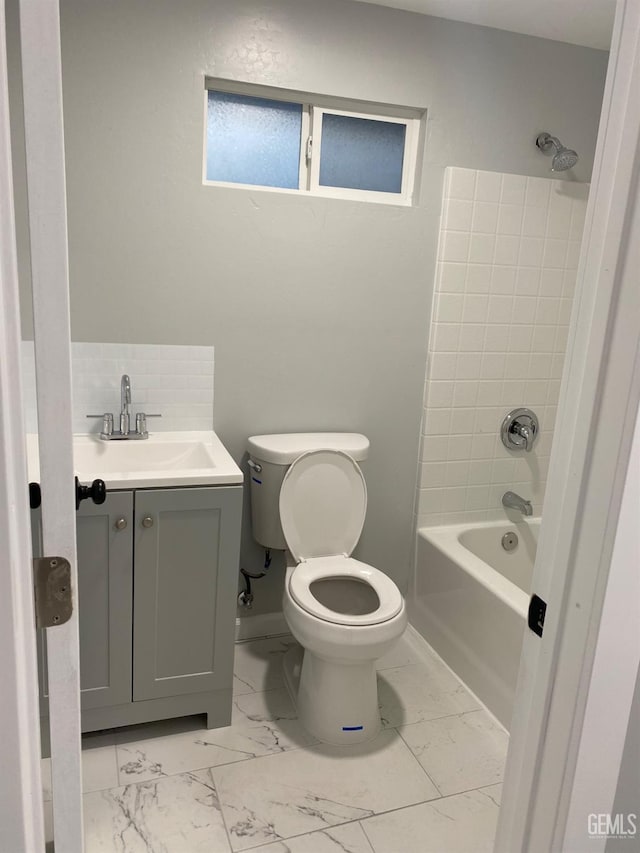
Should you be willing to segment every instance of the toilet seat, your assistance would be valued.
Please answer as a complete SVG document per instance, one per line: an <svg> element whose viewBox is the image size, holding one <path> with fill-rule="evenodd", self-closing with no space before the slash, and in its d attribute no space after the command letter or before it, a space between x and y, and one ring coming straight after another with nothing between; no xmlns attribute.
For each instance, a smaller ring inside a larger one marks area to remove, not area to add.
<svg viewBox="0 0 640 853"><path fill-rule="evenodd" d="M328 557L317 557L302 561L294 568L289 581L289 589L292 599L304 610L317 618L334 624L353 626L375 625L393 618L400 612L403 606L402 597L395 583L381 571L371 566L344 555L336 555ZM323 605L314 595L310 588L312 583L325 579L340 579L342 578L355 580L367 584L376 593L379 603L377 609L365 614L357 615L336 612Z"/></svg>
<svg viewBox="0 0 640 853"><path fill-rule="evenodd" d="M282 528L289 550L297 562L323 556L350 555L359 540L365 520L367 501L366 486L362 472L357 463L347 453L336 450L314 450L302 454L291 464L284 477L279 496L279 509Z"/></svg>

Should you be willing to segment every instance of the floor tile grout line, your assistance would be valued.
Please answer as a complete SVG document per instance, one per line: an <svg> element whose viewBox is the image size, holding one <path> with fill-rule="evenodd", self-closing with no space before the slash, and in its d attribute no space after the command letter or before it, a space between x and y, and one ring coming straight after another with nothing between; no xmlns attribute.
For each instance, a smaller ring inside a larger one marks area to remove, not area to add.
<svg viewBox="0 0 640 853"><path fill-rule="evenodd" d="M216 800L226 835L229 851L229 853L233 853L233 848L230 831L228 827L218 790L218 786L215 779L213 768L207 768L216 794Z"/></svg>
<svg viewBox="0 0 640 853"><path fill-rule="evenodd" d="M418 759L418 758L402 735L399 729L395 729L399 737L413 757L416 762L432 784L442 799L442 793L439 787Z"/></svg>
<svg viewBox="0 0 640 853"><path fill-rule="evenodd" d="M291 752L296 752L311 747L317 746L321 743L319 742L308 744L304 744L287 749L284 749L262 755L257 755L247 758L241 758L234 761L229 761L221 764L207 765L203 767L185 769L172 773L168 773L164 772L151 778L137 781L133 779L124 784L119 781L118 787L123 787L129 784L143 784L146 782L153 782L161 779L193 772L197 772L207 770L211 770L232 765L239 764L271 757L276 755L287 754ZM120 781L119 766L118 768L118 778Z"/></svg>
<svg viewBox="0 0 640 853"><path fill-rule="evenodd" d="M383 727L383 731L408 727L436 721L450 717L457 717L486 710L483 707L466 711L462 711L447 713L434 717L430 717L426 719L422 719L412 722L404 722Z"/></svg>

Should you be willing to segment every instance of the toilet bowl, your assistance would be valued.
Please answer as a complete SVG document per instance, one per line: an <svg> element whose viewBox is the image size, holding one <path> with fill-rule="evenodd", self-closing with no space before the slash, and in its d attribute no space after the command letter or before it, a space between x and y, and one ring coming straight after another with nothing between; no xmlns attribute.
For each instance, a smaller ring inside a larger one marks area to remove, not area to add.
<svg viewBox="0 0 640 853"><path fill-rule="evenodd" d="M348 453L335 449L306 451L294 460L284 475L279 497L280 522L291 559L287 570L282 610L292 633L304 649L302 663L291 656L285 663L285 677L301 721L307 730L323 742L338 744L363 742L376 736L381 728L377 697L376 660L387 652L403 633L407 623L406 608L401 594L394 582L380 570L350 557L360 537L365 518L367 498L364 477L357 463Z"/></svg>

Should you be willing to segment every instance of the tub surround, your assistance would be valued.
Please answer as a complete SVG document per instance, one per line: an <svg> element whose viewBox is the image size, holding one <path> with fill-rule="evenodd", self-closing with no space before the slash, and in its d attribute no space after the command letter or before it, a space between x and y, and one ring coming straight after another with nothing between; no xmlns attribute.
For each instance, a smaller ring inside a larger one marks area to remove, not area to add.
<svg viewBox="0 0 640 853"><path fill-rule="evenodd" d="M587 184L449 167L446 172L425 389L417 514L418 527L504 517L501 496L509 488L532 501L535 516L541 512L572 305L588 189ZM500 441L500 425L508 411L522 405L534 410L540 421L540 432L531 453L509 451Z"/></svg>

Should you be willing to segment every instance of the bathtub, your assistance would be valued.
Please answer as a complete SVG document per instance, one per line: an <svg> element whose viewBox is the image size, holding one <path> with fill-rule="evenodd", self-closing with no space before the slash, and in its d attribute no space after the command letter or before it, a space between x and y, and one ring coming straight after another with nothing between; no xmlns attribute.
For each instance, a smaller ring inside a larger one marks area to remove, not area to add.
<svg viewBox="0 0 640 853"><path fill-rule="evenodd" d="M509 729L530 595L530 589L540 520L527 519L516 522L491 522L419 529L418 534L415 581L410 610L410 620L414 627L508 730ZM508 551L502 547L502 537L509 532L515 532L519 540L514 550Z"/></svg>

